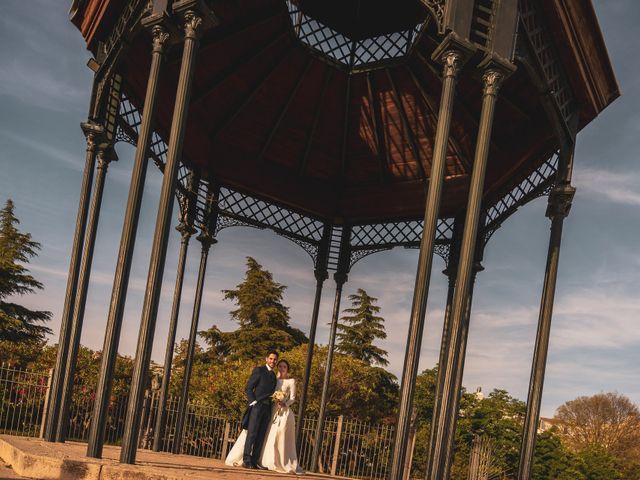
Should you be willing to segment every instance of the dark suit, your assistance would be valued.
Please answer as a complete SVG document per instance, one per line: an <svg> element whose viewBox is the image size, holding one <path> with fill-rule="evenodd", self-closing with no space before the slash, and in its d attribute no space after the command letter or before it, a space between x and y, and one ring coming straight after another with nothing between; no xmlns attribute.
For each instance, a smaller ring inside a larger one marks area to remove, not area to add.
<svg viewBox="0 0 640 480"><path fill-rule="evenodd" d="M276 387L276 376L274 371L269 371L265 364L263 366L254 368L245 388L248 404L257 401L257 403L249 408L248 412L247 433L244 450L243 462L248 465L254 465L258 464L263 444L271 413L271 396L274 392Z"/></svg>

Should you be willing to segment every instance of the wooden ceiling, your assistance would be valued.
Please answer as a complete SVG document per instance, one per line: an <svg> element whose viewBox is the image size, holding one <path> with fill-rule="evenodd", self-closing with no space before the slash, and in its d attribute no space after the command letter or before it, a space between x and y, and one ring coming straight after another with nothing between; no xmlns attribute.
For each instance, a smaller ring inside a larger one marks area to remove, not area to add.
<svg viewBox="0 0 640 480"><path fill-rule="evenodd" d="M237 0L232 2L220 0L212 4L221 24L203 37L198 55L182 161L226 185L321 218L340 218L355 222L418 218L423 215L440 94L439 66L429 60L438 40L429 23L408 57L385 68L353 74L326 61L295 37L285 0ZM519 69L504 85L497 106L485 188L487 202L497 198L533 171L558 146L536 90L523 69ZM464 209L480 111L481 87L475 71L470 69L460 75L449 145L441 216L449 217ZM139 107L145 91L149 62L149 38L141 32L130 47L123 68L126 92ZM181 51L172 51L162 77L157 126L165 135L169 131Z"/></svg>

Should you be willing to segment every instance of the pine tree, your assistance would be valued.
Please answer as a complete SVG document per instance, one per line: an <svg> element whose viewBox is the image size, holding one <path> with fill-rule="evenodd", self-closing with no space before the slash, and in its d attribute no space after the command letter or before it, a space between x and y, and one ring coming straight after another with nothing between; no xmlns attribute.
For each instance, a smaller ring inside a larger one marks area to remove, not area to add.
<svg viewBox="0 0 640 480"><path fill-rule="evenodd" d="M239 323L239 328L232 332L222 332L215 326L199 334L210 346L206 356L212 360L262 358L270 350L286 351L308 341L303 332L291 326L288 308L282 303L285 286L275 281L271 273L263 268L253 257L247 257L247 268L244 280L232 290L223 290L224 299L234 301L238 308L230 312L231 318Z"/></svg>
<svg viewBox="0 0 640 480"><path fill-rule="evenodd" d="M41 244L34 241L29 233L21 233L17 228L19 221L14 214L14 203L8 199L5 206L0 212L0 340L14 342L44 341L45 335L52 333L50 329L41 324L51 319L51 312L31 310L19 304L7 301L8 297L32 293L43 288L42 284L29 274L28 269L24 266L31 258L36 256Z"/></svg>
<svg viewBox="0 0 640 480"><path fill-rule="evenodd" d="M387 351L373 345L374 340L387 338L384 327L384 318L377 315L380 311L380 307L375 304L378 299L368 295L364 289L358 289L356 294L349 295L349 299L352 303L352 307L343 311L349 314L341 318L342 324L338 324L338 342L337 351L361 360L370 365L375 364L382 366L389 365L386 359Z"/></svg>

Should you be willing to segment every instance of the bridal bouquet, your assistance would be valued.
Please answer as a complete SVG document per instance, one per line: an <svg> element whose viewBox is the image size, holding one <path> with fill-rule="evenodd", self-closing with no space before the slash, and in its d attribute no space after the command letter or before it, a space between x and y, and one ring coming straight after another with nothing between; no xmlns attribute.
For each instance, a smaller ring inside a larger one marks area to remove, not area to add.
<svg viewBox="0 0 640 480"><path fill-rule="evenodd" d="M278 403L283 402L286 397L286 394L281 390L277 390L271 395L272 400L274 403ZM278 415L280 415L282 409L280 405L278 407Z"/></svg>

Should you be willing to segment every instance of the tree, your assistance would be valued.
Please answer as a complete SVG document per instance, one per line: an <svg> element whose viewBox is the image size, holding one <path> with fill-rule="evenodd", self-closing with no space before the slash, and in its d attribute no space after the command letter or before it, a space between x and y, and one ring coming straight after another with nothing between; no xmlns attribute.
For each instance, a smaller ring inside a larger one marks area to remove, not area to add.
<svg viewBox="0 0 640 480"><path fill-rule="evenodd" d="M234 301L238 308L230 312L231 317L239 323L239 328L231 332L222 332L216 325L199 334L209 346L206 356L211 360L257 359L264 356L270 350L286 351L308 341L303 331L290 326L288 308L282 303L285 286L274 281L271 272L267 271L253 257L247 257L247 268L244 280L232 290L223 290L224 299Z"/></svg>
<svg viewBox="0 0 640 480"><path fill-rule="evenodd" d="M328 393L326 415L330 417L339 415L371 422L390 422L394 419L395 409L397 404L398 386L394 376L382 368L370 366L364 362L343 354L334 354L330 389ZM228 359L224 364L207 362L205 353L195 356L189 399L216 406L222 414L231 418L236 418L241 415L246 405L244 389L253 368L265 359ZM324 346L318 346L314 351L308 394L307 415L317 415L319 410L324 374L324 365L326 361L328 348ZM279 356L289 362L291 375L296 379L300 390L306 359L308 344L295 347ZM171 377L176 383L172 390L173 395L178 392L182 372L179 366L181 348L178 348L176 373ZM297 409L297 403L292 408Z"/></svg>
<svg viewBox="0 0 640 480"><path fill-rule="evenodd" d="M29 294L44 288L42 284L29 274L28 270L24 265L35 256L40 248L40 244L32 239L31 234L20 232L17 228L19 221L14 214L14 203L8 199L5 206L0 212L0 340L15 342L24 342L43 341L46 335L52 333L50 329L42 324L51 319L51 312L33 310L13 302L5 300L12 296Z"/></svg>
<svg viewBox="0 0 640 480"><path fill-rule="evenodd" d="M532 478L535 480L585 480L584 469L580 459L575 454L571 452L562 444L559 436L553 431L546 431L538 435L532 468Z"/></svg>
<svg viewBox="0 0 640 480"><path fill-rule="evenodd" d="M561 421L561 431L563 442L575 451L598 448L619 457L627 455L634 451L640 443L640 409L627 397L617 393L598 393L590 397L582 396L567 402L558 408L555 417Z"/></svg>
<svg viewBox="0 0 640 480"><path fill-rule="evenodd" d="M336 350L365 362L370 365L375 364L382 366L389 365L386 359L387 351L373 345L374 340L387 338L384 327L384 318L377 315L381 309L376 303L377 299L367 294L366 290L358 289L356 294L349 295L349 299L352 303L352 307L343 311L349 314L342 317L342 323L338 325L338 344Z"/></svg>
<svg viewBox="0 0 640 480"><path fill-rule="evenodd" d="M582 458L584 475L587 479L612 478L623 478L627 480L640 478L640 410L627 396L610 392L597 394L589 397L583 396L567 402L558 408L555 418L561 421L559 431L563 443ZM617 472L615 476L610 472Z"/></svg>

